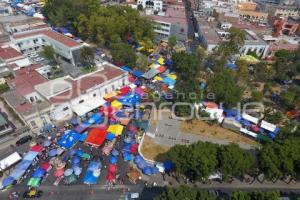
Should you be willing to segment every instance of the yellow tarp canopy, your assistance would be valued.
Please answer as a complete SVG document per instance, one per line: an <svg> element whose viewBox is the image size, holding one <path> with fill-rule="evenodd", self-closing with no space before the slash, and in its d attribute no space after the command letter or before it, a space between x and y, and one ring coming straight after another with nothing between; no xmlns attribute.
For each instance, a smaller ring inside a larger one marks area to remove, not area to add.
<svg viewBox="0 0 300 200"><path fill-rule="evenodd" d="M124 126L123 128L123 126L119 124L114 124L116 125L110 125L107 130L107 132L109 132L117 136L122 134Z"/></svg>
<svg viewBox="0 0 300 200"><path fill-rule="evenodd" d="M122 102L121 104L118 100L114 100L113 102L112 100L111 106L116 109L120 109L122 106Z"/></svg>
<svg viewBox="0 0 300 200"><path fill-rule="evenodd" d="M167 76L172 79L175 80L177 79L177 75L173 74L168 74Z"/></svg>
<svg viewBox="0 0 300 200"><path fill-rule="evenodd" d="M163 59L162 57L157 60L157 61L160 65L164 65L165 64L164 57Z"/></svg>
<svg viewBox="0 0 300 200"><path fill-rule="evenodd" d="M161 81L164 79L160 78L162 77L156 76L155 75L154 80Z"/></svg>

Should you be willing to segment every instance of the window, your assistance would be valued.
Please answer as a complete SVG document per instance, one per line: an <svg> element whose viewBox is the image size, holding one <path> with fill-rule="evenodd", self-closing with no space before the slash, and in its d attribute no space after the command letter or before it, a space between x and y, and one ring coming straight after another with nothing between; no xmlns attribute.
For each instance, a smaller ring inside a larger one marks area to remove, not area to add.
<svg viewBox="0 0 300 200"><path fill-rule="evenodd" d="M83 103L85 101L83 99L79 101L79 104Z"/></svg>
<svg viewBox="0 0 300 200"><path fill-rule="evenodd" d="M115 89L115 86L113 84L112 86L112 91L116 90Z"/></svg>
<svg viewBox="0 0 300 200"><path fill-rule="evenodd" d="M105 94L107 94L108 90L107 92L107 88L105 88Z"/></svg>
<svg viewBox="0 0 300 200"><path fill-rule="evenodd" d="M33 102L34 102L34 97L30 97L30 101Z"/></svg>
<svg viewBox="0 0 300 200"><path fill-rule="evenodd" d="M42 42L45 42L44 38L43 40L42 38Z"/></svg>
<svg viewBox="0 0 300 200"><path fill-rule="evenodd" d="M65 107L64 106L63 111L66 111L70 108L66 107Z"/></svg>
<svg viewBox="0 0 300 200"><path fill-rule="evenodd" d="M93 97L96 97L96 93L95 94L94 92Z"/></svg>

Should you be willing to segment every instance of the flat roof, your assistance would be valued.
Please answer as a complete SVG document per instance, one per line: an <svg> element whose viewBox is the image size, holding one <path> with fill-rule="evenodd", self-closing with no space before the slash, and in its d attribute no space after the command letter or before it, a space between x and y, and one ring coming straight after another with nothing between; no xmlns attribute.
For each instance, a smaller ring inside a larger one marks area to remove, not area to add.
<svg viewBox="0 0 300 200"><path fill-rule="evenodd" d="M71 83L65 80L64 76L63 78L60 78L53 80L48 81L35 86L34 88L41 94L48 99L53 96L53 95L58 94L67 90L70 90L72 87Z"/></svg>
<svg viewBox="0 0 300 200"><path fill-rule="evenodd" d="M36 36L37 35L42 35L54 40L55 40L60 43L64 45L69 47L73 47L80 46L81 44L74 40L57 32L52 30L53 29L47 28L49 29L37 30L33 30L28 32L22 33L17 33L13 35L14 40L15 39L19 39Z"/></svg>
<svg viewBox="0 0 300 200"><path fill-rule="evenodd" d="M151 19L158 21L160 21L170 23L182 23L182 25L186 25L187 23L186 15L184 7L168 7L166 10L165 14L164 16L158 15L150 15Z"/></svg>

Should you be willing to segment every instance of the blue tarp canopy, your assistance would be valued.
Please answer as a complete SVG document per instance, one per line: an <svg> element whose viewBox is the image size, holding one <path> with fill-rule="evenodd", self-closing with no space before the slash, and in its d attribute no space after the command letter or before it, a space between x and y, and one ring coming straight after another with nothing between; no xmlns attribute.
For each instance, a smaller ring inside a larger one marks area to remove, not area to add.
<svg viewBox="0 0 300 200"><path fill-rule="evenodd" d="M115 156L111 156L109 161L110 161L111 164L113 164L117 163L117 158Z"/></svg>
<svg viewBox="0 0 300 200"><path fill-rule="evenodd" d="M145 175L151 175L152 173L152 168L150 166L146 166L142 171Z"/></svg>
<svg viewBox="0 0 300 200"><path fill-rule="evenodd" d="M20 169L15 169L10 175L10 177L15 178L13 179L17 181L25 174L26 170Z"/></svg>
<svg viewBox="0 0 300 200"><path fill-rule="evenodd" d="M27 170L30 165L31 165L32 161L28 160L22 160L16 167L16 169L21 170Z"/></svg>
<svg viewBox="0 0 300 200"><path fill-rule="evenodd" d="M236 70L237 69L237 65L233 63L229 63L224 66L233 70Z"/></svg>
<svg viewBox="0 0 300 200"><path fill-rule="evenodd" d="M92 161L91 161L87 169L87 171L93 171L101 168L101 163L100 162Z"/></svg>
<svg viewBox="0 0 300 200"><path fill-rule="evenodd" d="M99 177L95 177L93 174L93 171L87 171L85 176L84 179L84 183L87 184L96 184Z"/></svg>
<svg viewBox="0 0 300 200"><path fill-rule="evenodd" d="M38 153L39 152L29 151L23 158L23 160L27 160L32 161L37 157Z"/></svg>
<svg viewBox="0 0 300 200"><path fill-rule="evenodd" d="M170 160L165 160L163 163L164 167L166 172L170 171L174 169L174 165L172 161Z"/></svg>
<svg viewBox="0 0 300 200"><path fill-rule="evenodd" d="M98 112L98 113L93 114L88 121L89 124L96 124L94 123L98 124L102 122L103 120L103 113Z"/></svg>
<svg viewBox="0 0 300 200"><path fill-rule="evenodd" d="M69 131L65 133L58 141L59 146L60 146L64 148L70 148L78 142L81 136L82 135L74 131Z"/></svg>
<svg viewBox="0 0 300 200"><path fill-rule="evenodd" d="M170 85L175 85L176 82L177 81L168 77L165 77L163 80L164 83Z"/></svg>
<svg viewBox="0 0 300 200"><path fill-rule="evenodd" d="M72 158L72 164L76 164L80 163L80 158L76 156Z"/></svg>
<svg viewBox="0 0 300 200"><path fill-rule="evenodd" d="M35 178L42 178L46 173L45 169L38 167L40 168L38 168L33 172L32 177Z"/></svg>
<svg viewBox="0 0 300 200"><path fill-rule="evenodd" d="M124 105L134 105L138 103L138 101L139 103L141 99L140 95L139 95L135 93L130 93L122 97L117 101L121 102Z"/></svg>
<svg viewBox="0 0 300 200"><path fill-rule="evenodd" d="M88 133L86 132L82 134L81 135L79 141L84 142L86 140Z"/></svg>
<svg viewBox="0 0 300 200"><path fill-rule="evenodd" d="M83 122L83 123L75 127L73 130L78 133L81 133L88 129L91 125L91 124L87 122Z"/></svg>
<svg viewBox="0 0 300 200"><path fill-rule="evenodd" d="M5 187L12 185L14 182L15 181L13 177L8 176L8 177L5 178L2 182L2 186Z"/></svg>
<svg viewBox="0 0 300 200"><path fill-rule="evenodd" d="M224 110L226 117L233 117L237 116L238 112L237 110L233 109L228 109Z"/></svg>
<svg viewBox="0 0 300 200"><path fill-rule="evenodd" d="M131 68L132 67L127 66L123 66L120 68L130 73L132 73L133 72Z"/></svg>
<svg viewBox="0 0 300 200"><path fill-rule="evenodd" d="M110 141L112 141L115 137L115 135L111 133L109 133L106 135L106 139Z"/></svg>
<svg viewBox="0 0 300 200"><path fill-rule="evenodd" d="M58 153L57 149L53 149L49 151L49 156L52 157L56 156Z"/></svg>
<svg viewBox="0 0 300 200"><path fill-rule="evenodd" d="M42 127L41 132L50 132L52 130L53 126L52 124L47 124Z"/></svg>
<svg viewBox="0 0 300 200"><path fill-rule="evenodd" d="M144 159L139 155L138 155L134 158L134 162L137 164L144 161Z"/></svg>
<svg viewBox="0 0 300 200"><path fill-rule="evenodd" d="M133 70L132 73L134 76L139 78L140 77L145 73L139 70Z"/></svg>

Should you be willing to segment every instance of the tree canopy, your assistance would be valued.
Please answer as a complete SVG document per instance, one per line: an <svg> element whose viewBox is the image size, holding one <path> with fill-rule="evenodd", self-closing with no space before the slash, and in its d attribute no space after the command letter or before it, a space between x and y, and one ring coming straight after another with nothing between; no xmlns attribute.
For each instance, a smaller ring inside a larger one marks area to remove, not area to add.
<svg viewBox="0 0 300 200"><path fill-rule="evenodd" d="M129 66L134 67L136 64L137 57L136 56L134 49L130 46L124 43L115 43L110 45L111 49L111 52L114 62L119 62Z"/></svg>
<svg viewBox="0 0 300 200"><path fill-rule="evenodd" d="M218 71L212 75L208 82L208 91L214 93L216 100L216 102L223 103L229 106L233 106L237 103L241 101L242 92L242 88L237 85L233 73L228 69L223 69L219 71Z"/></svg>
<svg viewBox="0 0 300 200"><path fill-rule="evenodd" d="M155 200L179 200L177 199L184 200L215 200L219 199L236 200L279 200L280 196L279 192L275 191L262 192L262 191L247 192L243 191L234 191L231 195L225 194L221 195L221 197L218 197L214 194L213 193L206 190L202 190L195 187L181 186L177 188L168 188L170 187L165 188L162 194L155 198Z"/></svg>
<svg viewBox="0 0 300 200"><path fill-rule="evenodd" d="M130 36L136 40L153 40L154 34L151 21L147 18L139 15L138 11L126 6L121 6L117 5L113 6L99 6L99 1L95 0L48 0L43 8L43 12L52 25L60 27L61 26L67 27L75 31L78 35L84 39L88 39L100 45L108 46L113 42L126 41Z"/></svg>

